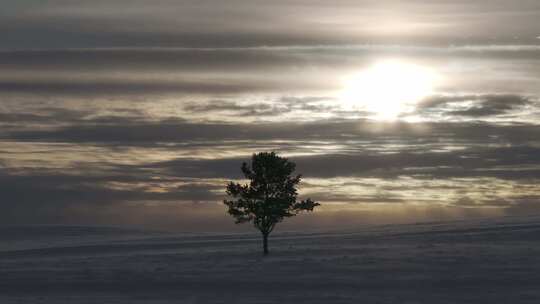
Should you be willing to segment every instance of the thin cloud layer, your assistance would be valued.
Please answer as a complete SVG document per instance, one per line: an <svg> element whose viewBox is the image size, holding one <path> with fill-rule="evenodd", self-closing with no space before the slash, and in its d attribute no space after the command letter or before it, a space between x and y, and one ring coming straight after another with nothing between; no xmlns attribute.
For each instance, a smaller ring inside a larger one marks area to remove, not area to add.
<svg viewBox="0 0 540 304"><path fill-rule="evenodd" d="M481 95L447 96L435 96L431 97L419 104L416 115L423 117L442 117L447 119L458 118L484 119L493 121L502 116L512 118L515 122L520 120L519 114L526 114L537 108L540 103L531 97L516 95L507 95L503 94L499 95L479 94Z"/></svg>
<svg viewBox="0 0 540 304"><path fill-rule="evenodd" d="M536 1L520 0L517 5L506 1L483 0L472 3L464 1L440 1L433 3L422 0L402 2L398 1L354 1L346 0L330 3L307 1L229 1L225 3L218 1L154 1L151 6L145 1L114 0L110 1L56 1L47 3L32 1L8 1L3 6L1 27L10 31L0 46L7 48L122 46L246 46L350 43L350 41L367 40L371 42L392 41L407 43L431 43L488 42L501 41L522 44L534 43L538 34L536 28L540 7Z"/></svg>

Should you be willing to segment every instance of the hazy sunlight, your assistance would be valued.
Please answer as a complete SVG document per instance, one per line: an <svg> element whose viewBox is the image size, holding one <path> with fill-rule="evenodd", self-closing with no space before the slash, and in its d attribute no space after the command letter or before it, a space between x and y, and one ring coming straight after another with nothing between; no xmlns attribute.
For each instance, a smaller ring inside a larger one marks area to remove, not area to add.
<svg viewBox="0 0 540 304"><path fill-rule="evenodd" d="M433 93L437 77L436 73L429 68L414 64L393 60L380 62L359 73L345 79L344 87L341 98L349 106L365 110L374 114L376 119L389 120L395 119L400 113L405 113L414 108L414 105L423 98Z"/></svg>

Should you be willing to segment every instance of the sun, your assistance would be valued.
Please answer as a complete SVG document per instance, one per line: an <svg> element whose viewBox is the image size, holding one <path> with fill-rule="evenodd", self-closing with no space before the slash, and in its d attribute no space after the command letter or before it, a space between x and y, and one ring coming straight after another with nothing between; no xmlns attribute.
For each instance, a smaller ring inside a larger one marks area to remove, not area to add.
<svg viewBox="0 0 540 304"><path fill-rule="evenodd" d="M375 64L359 73L346 78L344 84L341 94L341 98L345 104L353 108L367 111L371 113L373 118L383 120L392 120L397 118L401 114L410 112L420 100L434 93L435 86L438 76L433 70L427 67L411 63L395 60L387 60Z"/></svg>

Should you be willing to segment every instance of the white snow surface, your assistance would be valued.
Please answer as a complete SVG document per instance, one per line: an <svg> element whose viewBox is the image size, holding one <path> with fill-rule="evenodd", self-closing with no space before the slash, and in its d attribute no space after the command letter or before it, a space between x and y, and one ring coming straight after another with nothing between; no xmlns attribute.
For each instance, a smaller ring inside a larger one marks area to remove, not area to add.
<svg viewBox="0 0 540 304"><path fill-rule="evenodd" d="M258 234L173 234L154 233L101 227L45 226L21 227L0 227L0 303L267 303L540 303L540 217L523 217L518 218L360 227L349 231L315 232L277 232L270 237L270 256L264 257L260 253L261 240Z"/></svg>

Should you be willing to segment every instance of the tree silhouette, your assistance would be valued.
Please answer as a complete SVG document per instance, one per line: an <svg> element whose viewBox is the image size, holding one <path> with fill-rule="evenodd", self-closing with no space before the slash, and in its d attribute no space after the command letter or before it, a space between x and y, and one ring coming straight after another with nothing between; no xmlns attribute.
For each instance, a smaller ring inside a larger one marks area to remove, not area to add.
<svg viewBox="0 0 540 304"><path fill-rule="evenodd" d="M294 216L303 211L312 211L319 204L309 199L297 201L297 186L301 179L301 175L292 176L296 165L285 158L280 157L274 152L262 152L257 154L253 154L251 164L243 163L241 169L249 184L241 184L232 182L228 183L226 191L228 195L233 197L233 200L224 200L224 204L228 206L228 213L234 217L237 223L253 222L254 226L262 233L264 254L268 255L268 237L277 223L281 222L284 218Z"/></svg>

